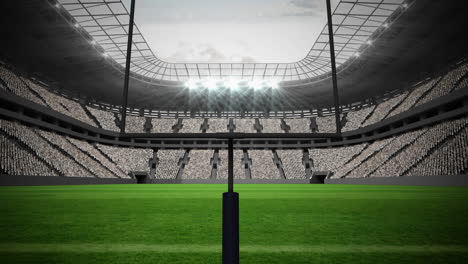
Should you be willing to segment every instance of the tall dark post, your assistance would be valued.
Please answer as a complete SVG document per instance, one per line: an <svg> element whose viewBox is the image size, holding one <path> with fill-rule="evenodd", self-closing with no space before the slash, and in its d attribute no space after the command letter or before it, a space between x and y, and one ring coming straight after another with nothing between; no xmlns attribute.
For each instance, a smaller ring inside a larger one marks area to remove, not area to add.
<svg viewBox="0 0 468 264"><path fill-rule="evenodd" d="M126 119L126 115L128 99L129 78L130 72L131 53L132 49L133 29L134 23L135 1L137 0L131 0L130 18L129 25L128 35L127 50L126 62L124 82L124 87L122 99L121 118L121 124L120 131L122 134L125 133Z"/></svg>
<svg viewBox="0 0 468 264"><path fill-rule="evenodd" d="M332 76L333 88L334 103L335 113L335 117L337 132L339 134L341 134L340 110L339 99L338 88L337 83L336 64L335 60L334 37L331 6L330 0L326 0L327 10L328 25L329 37L329 44L331 59Z"/></svg>
<svg viewBox="0 0 468 264"><path fill-rule="evenodd" d="M233 192L233 180L234 176L233 167L233 140L231 137L228 141L228 192Z"/></svg>
<svg viewBox="0 0 468 264"><path fill-rule="evenodd" d="M234 176L233 167L233 140L231 137L228 141L228 192L223 193L223 214L222 249L222 264L239 264L239 194L233 191L233 180Z"/></svg>

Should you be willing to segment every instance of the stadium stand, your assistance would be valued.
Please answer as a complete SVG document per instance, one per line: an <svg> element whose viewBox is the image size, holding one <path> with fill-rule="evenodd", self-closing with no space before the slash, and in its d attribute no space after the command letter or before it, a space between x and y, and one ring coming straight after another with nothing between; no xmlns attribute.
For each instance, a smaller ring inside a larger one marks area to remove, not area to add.
<svg viewBox="0 0 468 264"><path fill-rule="evenodd" d="M277 150L278 155L282 161L283 167L284 172L287 179L301 179L306 178L305 167L302 160L303 156L303 151L301 150Z"/></svg>
<svg viewBox="0 0 468 264"><path fill-rule="evenodd" d="M247 175L246 170L250 170L250 163L248 160L244 161L244 152L241 150L234 150L233 157L234 162L233 166L234 172L234 178L237 179L246 179ZM217 179L227 179L228 177L228 152L225 150L221 150L220 152L219 150L220 164L217 170ZM246 169L246 167L245 162L248 164Z"/></svg>
<svg viewBox="0 0 468 264"><path fill-rule="evenodd" d="M229 121L230 120L222 118L218 118L216 119L210 119L209 122L209 128L207 131L207 133L226 133L230 131L228 129Z"/></svg>
<svg viewBox="0 0 468 264"><path fill-rule="evenodd" d="M67 153L60 149L51 145L50 142L39 134L37 129L30 128L20 124L4 120L2 120L1 127L2 131L6 134L27 146L34 152L36 157L39 157L46 161L48 165L58 171L60 176L88 177L92 177L91 173L82 166L76 162L74 158Z"/></svg>
<svg viewBox="0 0 468 264"><path fill-rule="evenodd" d="M255 121L254 123L254 119L234 119L235 131L233 132L244 133L255 133L256 131L254 127Z"/></svg>
<svg viewBox="0 0 468 264"><path fill-rule="evenodd" d="M273 156L271 150L249 150L248 152L250 157L252 161L251 171L251 175L253 179L277 179L281 178L278 170L276 166L273 161Z"/></svg>
<svg viewBox="0 0 468 264"><path fill-rule="evenodd" d="M451 71L446 74L420 101L416 103L416 106L429 102L437 98L448 94L453 91L456 86L455 84L466 74L468 69L467 63L460 65Z"/></svg>
<svg viewBox="0 0 468 264"><path fill-rule="evenodd" d="M0 149L1 153L0 166L2 172L8 175L42 176L58 176L58 171L56 170L44 160L39 158L28 145L18 141L12 134L7 135L2 128L0 140ZM1 127L4 128L4 120L0 120Z"/></svg>
<svg viewBox="0 0 468 264"><path fill-rule="evenodd" d="M362 125L364 127L369 125L374 124L386 118L390 111L400 103L402 102L402 101L405 97L407 93L408 92L406 92L402 94L379 104L374 108L367 120L366 119Z"/></svg>
<svg viewBox="0 0 468 264"><path fill-rule="evenodd" d="M71 138L68 138L69 141L78 148L85 152L99 162L106 168L119 178L125 178L127 174L123 172L109 157L105 156L103 152L102 152L93 145L87 142Z"/></svg>
<svg viewBox="0 0 468 264"><path fill-rule="evenodd" d="M284 132L281 128L281 120L279 119L259 119L259 121L262 127L263 127L262 132L263 133L284 133Z"/></svg>
<svg viewBox="0 0 468 264"><path fill-rule="evenodd" d="M34 102L41 105L47 105L44 101L32 92L26 84L12 71L6 68L6 66L0 64L0 77L2 81L5 85L6 90L26 99Z"/></svg>
<svg viewBox="0 0 468 264"><path fill-rule="evenodd" d="M297 119L287 119L286 122L287 124L290 128L289 132L292 133L309 133L311 132L310 127L310 120L306 118L301 118Z"/></svg>
<svg viewBox="0 0 468 264"><path fill-rule="evenodd" d="M439 175L467 173L466 117L458 120L446 122L373 142L341 147L308 149L313 162L312 171L332 171L334 178L340 178ZM152 150L128 148L95 144L30 127L11 121L1 120L1 172L12 175L65 176L111 178L127 178L130 171L148 171ZM323 132L335 132L334 116L277 119L273 118L238 118L230 120L226 118L192 119L157 118L128 115L126 132L137 133L149 132L164 133L195 133L203 131L210 133L227 132L231 129L235 132L261 133L307 133L312 131ZM461 63L446 73L428 80L387 100L350 111L345 114L344 132L368 126L412 109L467 86L468 63ZM85 105L53 92L47 87L12 70L4 65L0 65L0 82L2 89L92 126L112 131L119 131L120 115L97 105ZM305 171L304 154L301 150L278 150L276 162L271 151L261 150L234 151L236 178L277 179L282 177L280 171L284 171L284 176L290 179L306 177ZM192 150L184 161L184 151L174 150L159 150L156 177L174 179L178 176L189 179L211 178L213 170L217 179L227 179L227 152L219 149L217 164L213 165L213 150Z"/></svg>
<svg viewBox="0 0 468 264"><path fill-rule="evenodd" d="M351 160L355 156L360 153L363 149L367 147L367 143L344 147L328 148L323 148L309 149L309 156L313 159L313 164L312 171L330 171L334 172L341 168Z"/></svg>
<svg viewBox="0 0 468 264"><path fill-rule="evenodd" d="M376 106L369 106L362 109L355 111L351 111L347 113L347 121L345 125L343 126L342 131L343 132L351 131L360 128L365 119L374 111L375 107Z"/></svg>
<svg viewBox="0 0 468 264"><path fill-rule="evenodd" d="M174 179L178 176L180 166L179 161L183 158L185 151L183 150L160 150L157 152L158 162L156 172L156 179Z"/></svg>
<svg viewBox="0 0 468 264"><path fill-rule="evenodd" d="M126 125L125 129L127 133L144 133L145 128L144 130L145 122L146 122L145 117L134 116L130 116L130 115L126 117Z"/></svg>
<svg viewBox="0 0 468 264"><path fill-rule="evenodd" d="M162 118L158 119L154 118L153 120L152 118L152 123L153 127L152 132L155 133L170 133L174 132L173 126L178 122L174 119L164 119Z"/></svg>
<svg viewBox="0 0 468 264"><path fill-rule="evenodd" d="M415 163L426 158L429 153L435 148L439 148L443 145L449 144L448 142L452 141L454 136L460 133L467 124L468 120L467 117L453 121L445 122L434 126L430 128L419 137L411 144L406 147L402 147L402 150L396 155L372 174L371 177L379 176L384 177L409 175L407 172ZM462 171L465 169L454 167L451 171ZM431 173L425 175L437 175L435 171L426 171ZM457 150L449 150L458 153L463 153L463 151ZM454 144L454 147L459 145Z"/></svg>
<svg viewBox="0 0 468 264"><path fill-rule="evenodd" d="M183 123L183 126L181 130L178 131L181 133L201 133L201 126L203 122L203 120L199 119L184 119L182 125Z"/></svg>
<svg viewBox="0 0 468 264"><path fill-rule="evenodd" d="M396 155L406 146L410 144L426 131L423 129L398 136L391 138L390 142L378 152L375 153L350 172L346 177L367 177L375 171L379 167L387 161L392 159L394 155Z"/></svg>
<svg viewBox="0 0 468 264"><path fill-rule="evenodd" d="M318 132L323 133L335 133L336 131L336 126L335 117L334 115L332 116L320 117L316 118L316 120L318 127Z"/></svg>
<svg viewBox="0 0 468 264"><path fill-rule="evenodd" d="M116 114L107 111L94 108L90 107L87 107L88 110L98 122L98 126L106 130L114 131L118 132L120 130L118 126L118 122L116 118Z"/></svg>
<svg viewBox="0 0 468 264"><path fill-rule="evenodd" d="M212 166L210 163L214 150L191 150L189 153L189 161L183 172L182 177L184 179L205 179L210 178Z"/></svg>
<svg viewBox="0 0 468 264"><path fill-rule="evenodd" d="M126 173L128 178L128 173L134 171L148 171L148 162L152 154L152 150L147 149L125 148L104 145L102 144L96 144L97 148L105 155L111 159L113 163L117 165L119 169Z"/></svg>

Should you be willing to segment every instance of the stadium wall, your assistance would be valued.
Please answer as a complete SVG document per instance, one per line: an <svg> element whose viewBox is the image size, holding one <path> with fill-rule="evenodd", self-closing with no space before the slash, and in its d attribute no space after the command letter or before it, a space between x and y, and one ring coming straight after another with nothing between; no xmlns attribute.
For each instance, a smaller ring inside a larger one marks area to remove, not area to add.
<svg viewBox="0 0 468 264"><path fill-rule="evenodd" d="M325 184L344 184L367 185L395 185L418 186L456 186L463 187L468 186L468 175L443 175L441 176L413 176L391 177L384 177L362 178L352 178L330 179L325 179Z"/></svg>
<svg viewBox="0 0 468 264"><path fill-rule="evenodd" d="M152 179L150 183L157 184L227 184L227 179ZM309 179L234 179L234 184L308 184L310 183Z"/></svg>
<svg viewBox="0 0 468 264"><path fill-rule="evenodd" d="M84 185L107 184L132 184L136 183L136 179L122 179L108 178L74 177L68 177L46 176L22 176L0 175L0 186L36 186L59 185Z"/></svg>

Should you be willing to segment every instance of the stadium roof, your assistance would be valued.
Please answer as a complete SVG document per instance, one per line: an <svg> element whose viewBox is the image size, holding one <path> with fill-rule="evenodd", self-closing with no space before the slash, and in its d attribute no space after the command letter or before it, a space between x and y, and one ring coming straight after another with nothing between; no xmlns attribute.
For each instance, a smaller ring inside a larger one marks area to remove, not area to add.
<svg viewBox="0 0 468 264"><path fill-rule="evenodd" d="M67 90L77 96L90 98L116 105L120 105L123 85L123 67L113 59L102 57L103 50L90 44L93 39L83 27L75 28L73 17L68 15L64 8L55 7L56 1L22 0L24 1L1 1L3 14L0 18L0 37L0 59L50 84L52 88ZM466 56L468 49L465 38L467 6L463 0L443 1L417 1L408 1L410 6L399 15L386 29L381 28L376 31L381 31L380 36L357 57L353 57L339 66L338 83L341 103L347 104L373 97L400 88L406 88ZM243 90L231 94L224 90L214 93L205 90L196 94L182 86L183 82L162 80L155 82L154 79L133 74L130 81L129 96L129 107L174 111L212 110L216 111L263 110L278 111L305 110L332 105L331 81L326 73L320 79L310 84L308 79L300 81L285 81L277 91L259 91Z"/></svg>
<svg viewBox="0 0 468 264"><path fill-rule="evenodd" d="M158 58L146 41L143 34L136 24L133 41L131 71L135 73L134 77L147 77L142 79L150 82L167 81L182 81L211 78L222 79L256 80L295 81L301 80L308 84L321 76L331 72L327 25L323 25L323 29L305 57L299 61L288 63L172 63ZM389 17L397 11L403 11L409 6L402 0L342 0L337 5L333 15L336 61L338 67L346 62L355 58L375 41L379 36L389 25ZM109 59L114 60L124 68L126 59L129 13L123 2L119 0L59 0L58 9L64 8L73 18L76 26L86 31L92 38L91 42Z"/></svg>

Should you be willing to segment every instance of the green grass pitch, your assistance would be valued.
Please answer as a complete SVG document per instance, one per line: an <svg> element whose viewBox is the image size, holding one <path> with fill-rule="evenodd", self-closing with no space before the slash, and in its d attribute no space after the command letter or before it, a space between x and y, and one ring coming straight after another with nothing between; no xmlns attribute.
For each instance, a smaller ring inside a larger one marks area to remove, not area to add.
<svg viewBox="0 0 468 264"><path fill-rule="evenodd" d="M289 263L468 263L468 188L435 187L382 186L324 185L252 185L235 185L240 197L240 221L241 263L264 264ZM191 263L221 263L221 219L222 193L227 189L227 185L107 185L85 186L17 187L0 187L0 263L143 263Z"/></svg>

